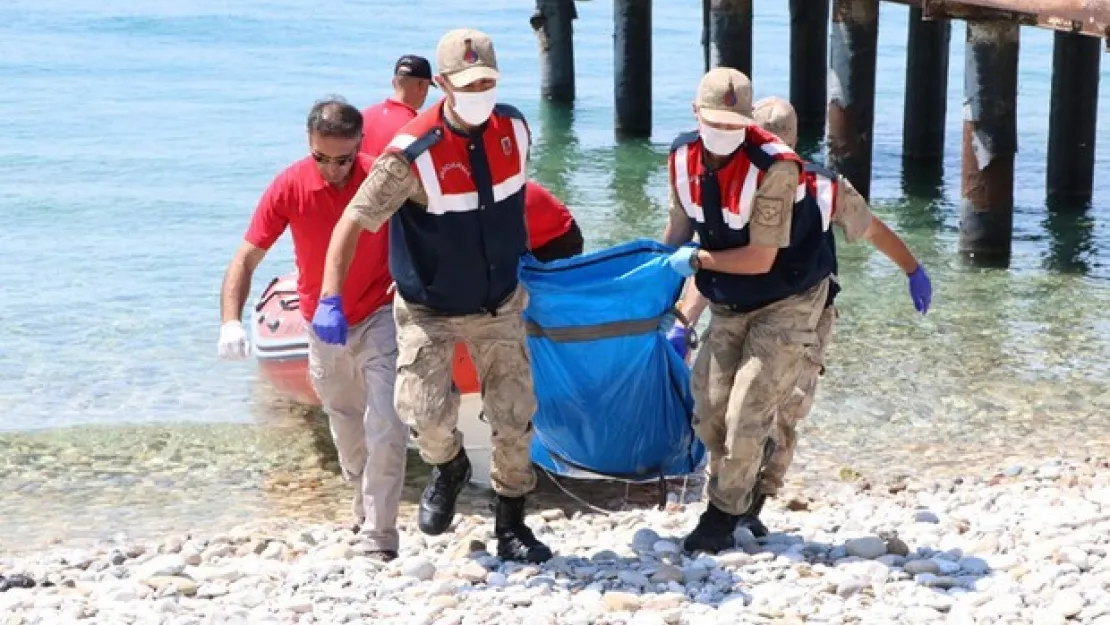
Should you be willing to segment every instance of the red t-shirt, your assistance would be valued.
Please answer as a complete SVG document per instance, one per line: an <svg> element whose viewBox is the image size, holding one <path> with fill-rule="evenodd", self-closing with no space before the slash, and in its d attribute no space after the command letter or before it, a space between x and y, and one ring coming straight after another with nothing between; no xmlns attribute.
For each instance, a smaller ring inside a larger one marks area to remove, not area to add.
<svg viewBox="0 0 1110 625"><path fill-rule="evenodd" d="M363 111L363 140L361 146L361 151L369 154L376 155L382 153L393 138L404 125L417 116L417 111L404 103L390 98Z"/></svg>
<svg viewBox="0 0 1110 625"><path fill-rule="evenodd" d="M309 156L291 165L276 177L264 194L256 209L244 238L254 246L268 250L289 226L292 232L295 262L299 273L297 282L301 313L311 322L319 298L326 255L333 230L344 210L368 174L374 159L370 154L359 154L350 179L342 188L333 187L321 177L313 159ZM392 282L388 265L388 228L381 228L377 233L362 230L350 270L342 289L343 311L349 324L354 325L364 320L381 306L392 299L388 291Z"/></svg>
<svg viewBox="0 0 1110 625"><path fill-rule="evenodd" d="M566 206L545 188L541 185L533 181L527 181L525 190L526 212L526 219L531 249L537 249L570 230L574 219Z"/></svg>

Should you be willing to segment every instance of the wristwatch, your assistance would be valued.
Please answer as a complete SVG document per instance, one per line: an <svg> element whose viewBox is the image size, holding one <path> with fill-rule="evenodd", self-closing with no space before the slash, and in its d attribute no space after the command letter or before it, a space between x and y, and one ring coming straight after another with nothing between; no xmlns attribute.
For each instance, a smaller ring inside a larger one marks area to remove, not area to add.
<svg viewBox="0 0 1110 625"><path fill-rule="evenodd" d="M701 271L701 263L699 255L700 250L696 250L690 257L689 263L691 268L696 272Z"/></svg>

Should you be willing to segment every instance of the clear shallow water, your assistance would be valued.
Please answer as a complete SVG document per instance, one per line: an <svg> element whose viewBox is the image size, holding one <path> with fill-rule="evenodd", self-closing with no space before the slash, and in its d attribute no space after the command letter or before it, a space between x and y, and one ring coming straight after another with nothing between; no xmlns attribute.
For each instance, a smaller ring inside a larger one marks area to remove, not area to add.
<svg viewBox="0 0 1110 625"><path fill-rule="evenodd" d="M338 91L362 107L385 96L393 60L403 52L432 53L440 33L466 23L494 35L503 67L502 98L521 107L538 135L533 174L567 199L593 248L660 233L665 219L665 148L675 134L690 127L689 103L701 70L699 2L656 3L652 142L614 143L612 131L612 17L609 3L581 2L576 27L579 102L570 114L540 104L535 39L527 25L531 4L498 0L462 10L447 2L416 2L397 7L368 2L324 10L293 1L168 1L137 9L135 3L8 0L0 9L0 212L4 219L0 320L7 340L0 367L0 459L11 487L0 494L3 522L19 525L0 533L0 550L49 532L26 530L52 519L54 531L81 524L101 532L221 522L257 514L263 474L274 466L295 468L312 453L301 429L277 428L260 415L253 365L219 362L215 355L219 280L259 195L274 173L304 153L303 116L314 98ZM868 246L840 245L845 290L832 360L809 423L799 471L841 461L883 468L993 463L1010 455L1081 452L1110 440L1105 383L1110 357L1105 310L1110 301L1106 215L1110 186L1100 177L1088 214L1051 217L1042 206L1052 33L1025 29L1022 34L1014 257L1009 270L968 269L956 257L964 29L953 27L946 166L940 186L907 195L900 160L906 9L882 5L872 193L878 213L906 238L931 271L936 292L934 310L924 319L914 315L898 270ZM80 467L95 452L152 475L156 461L128 450L145 448L163 435L192 441L185 459L163 460L192 478L158 482L189 503L167 518L148 495L130 499ZM758 96L788 93L788 58L778 52L788 35L787 3L757 3L754 81ZM287 239L272 252L256 275L255 293L291 263ZM57 470L47 471L16 448L33 442ZM1110 71L1104 68L1100 112L1110 120ZM228 462L228 473L189 468L195 460ZM1098 172L1110 164L1110 143L1100 131ZM414 10L422 25L410 33Z"/></svg>

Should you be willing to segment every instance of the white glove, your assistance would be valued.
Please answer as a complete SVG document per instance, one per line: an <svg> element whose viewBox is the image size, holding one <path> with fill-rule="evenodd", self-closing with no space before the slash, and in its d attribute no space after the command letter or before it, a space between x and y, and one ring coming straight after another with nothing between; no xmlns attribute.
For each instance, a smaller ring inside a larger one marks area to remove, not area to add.
<svg viewBox="0 0 1110 625"><path fill-rule="evenodd" d="M218 345L218 353L221 358L232 360L241 360L247 358L249 351L249 346L246 335L241 322L237 321L229 321L222 324L220 331L220 335Z"/></svg>

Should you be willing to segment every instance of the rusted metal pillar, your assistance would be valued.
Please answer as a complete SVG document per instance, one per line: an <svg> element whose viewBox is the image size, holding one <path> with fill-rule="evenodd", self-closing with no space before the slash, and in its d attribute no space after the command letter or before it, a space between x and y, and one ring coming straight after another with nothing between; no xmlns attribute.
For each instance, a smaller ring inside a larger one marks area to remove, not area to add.
<svg viewBox="0 0 1110 625"><path fill-rule="evenodd" d="M810 142L821 139L825 129L828 64L827 47L823 44L828 38L829 0L790 0L790 22L791 26L790 45L790 100L797 114L799 142Z"/></svg>
<svg viewBox="0 0 1110 625"><path fill-rule="evenodd" d="M711 0L711 46L710 59L711 67L721 66L735 68L751 78L752 68L752 0Z"/></svg>
<svg viewBox="0 0 1110 625"><path fill-rule="evenodd" d="M1046 189L1050 207L1064 205L1085 205L1091 200L1094 171L1100 64L1102 42L1096 38L1072 33L1056 32L1054 47Z"/></svg>
<svg viewBox="0 0 1110 625"><path fill-rule="evenodd" d="M540 49L541 71L541 96L547 100L564 103L573 103L575 96L575 80L573 30L573 20L577 19L577 15L574 0L536 0L536 9L529 21L537 36Z"/></svg>
<svg viewBox="0 0 1110 625"><path fill-rule="evenodd" d="M647 137L651 136L652 116L652 62L651 58L652 40L652 0L614 0L614 35L615 129L619 137Z"/></svg>
<svg viewBox="0 0 1110 625"><path fill-rule="evenodd" d="M830 61L828 95L828 165L849 179L863 197L869 197L871 174L879 0L834 0L830 41Z"/></svg>
<svg viewBox="0 0 1110 625"><path fill-rule="evenodd" d="M907 166L932 171L942 169L944 150L951 25L947 18L924 22L922 9L910 7L904 111L903 156Z"/></svg>
<svg viewBox="0 0 1110 625"><path fill-rule="evenodd" d="M1014 163L1017 150L1016 107L1019 43L1019 25L1008 21L968 22L966 38L965 93L959 251L978 264L989 266L1008 266L1012 244Z"/></svg>

